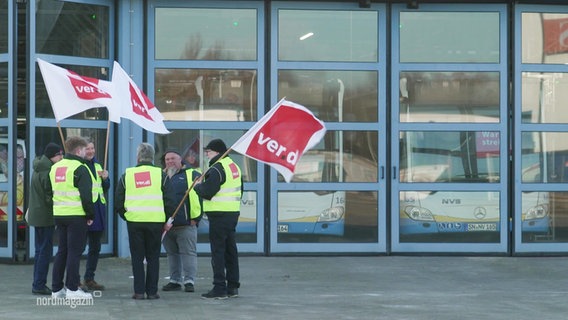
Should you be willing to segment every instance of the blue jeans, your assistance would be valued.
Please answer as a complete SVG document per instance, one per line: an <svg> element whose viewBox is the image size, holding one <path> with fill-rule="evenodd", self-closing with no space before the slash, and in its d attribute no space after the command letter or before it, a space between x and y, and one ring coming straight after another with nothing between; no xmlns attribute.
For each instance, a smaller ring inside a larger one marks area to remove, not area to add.
<svg viewBox="0 0 568 320"><path fill-rule="evenodd" d="M46 286L50 260L53 255L53 236L55 228L54 226L50 226L46 227L34 227L35 237L35 246L34 269L34 277L32 287L33 290L41 290Z"/></svg>
<svg viewBox="0 0 568 320"><path fill-rule="evenodd" d="M86 265L86 270L84 276L84 281L90 280L94 280L96 268L98 263L99 255L101 247L101 238L104 232L100 231L88 231L87 235L88 251Z"/></svg>
<svg viewBox="0 0 568 320"><path fill-rule="evenodd" d="M170 282L181 284L185 284L189 283L194 284L197 274L197 254L196 250L197 236L197 227L188 225L186 226L174 227L167 232L163 242L163 246L166 249L170 278Z"/></svg>

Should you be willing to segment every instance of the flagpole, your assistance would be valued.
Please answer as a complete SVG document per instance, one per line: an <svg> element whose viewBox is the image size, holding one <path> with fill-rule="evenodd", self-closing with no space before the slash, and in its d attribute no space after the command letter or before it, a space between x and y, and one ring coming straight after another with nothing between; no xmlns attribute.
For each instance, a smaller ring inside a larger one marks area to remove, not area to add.
<svg viewBox="0 0 568 320"><path fill-rule="evenodd" d="M103 171L106 170L107 163L108 149L109 140L110 130L110 116L107 123L107 125L106 140L105 145L104 162Z"/></svg>
<svg viewBox="0 0 568 320"><path fill-rule="evenodd" d="M204 176L209 170L212 167L220 160L222 159L229 154L232 149L230 147L228 150L223 153L221 157L219 157L217 161L214 163L203 173L196 179L192 182L191 186L187 189L184 195L173 214L172 215L168 220L166 223L171 222L173 222L174 219L179 211L179 210L185 201L185 200L188 196L190 191L193 189L196 184L202 180ZM161 238L163 242L164 237L168 230L164 230Z"/></svg>
<svg viewBox="0 0 568 320"><path fill-rule="evenodd" d="M62 129L59 122L57 122L58 132L59 130L61 140L62 142L63 148L65 153L67 153L66 147L65 144L65 140L63 134Z"/></svg>

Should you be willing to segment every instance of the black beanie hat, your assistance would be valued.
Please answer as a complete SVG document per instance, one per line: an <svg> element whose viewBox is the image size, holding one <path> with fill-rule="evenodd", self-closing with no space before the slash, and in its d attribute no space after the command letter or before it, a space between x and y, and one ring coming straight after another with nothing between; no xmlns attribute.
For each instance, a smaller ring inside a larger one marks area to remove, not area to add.
<svg viewBox="0 0 568 320"><path fill-rule="evenodd" d="M179 151L175 148L168 148L163 154L161 158L161 159L163 162L167 153L174 153L180 156L181 158L181 155Z"/></svg>
<svg viewBox="0 0 568 320"><path fill-rule="evenodd" d="M225 153L227 150L227 148L224 142L220 139L213 139L215 140L211 140L204 149L209 150L215 151L221 154Z"/></svg>
<svg viewBox="0 0 568 320"><path fill-rule="evenodd" d="M50 159L57 155L63 155L64 153L63 149L58 144L50 142L45 148L44 151L44 155L48 158Z"/></svg>

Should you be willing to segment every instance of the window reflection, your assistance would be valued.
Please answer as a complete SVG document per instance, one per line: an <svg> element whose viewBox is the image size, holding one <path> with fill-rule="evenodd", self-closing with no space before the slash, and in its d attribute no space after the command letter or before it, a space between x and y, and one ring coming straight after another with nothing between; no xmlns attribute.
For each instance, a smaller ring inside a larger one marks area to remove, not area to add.
<svg viewBox="0 0 568 320"><path fill-rule="evenodd" d="M565 110L565 104L568 99L568 76L564 73L539 73L523 72L522 77L522 123L568 123L568 115Z"/></svg>
<svg viewBox="0 0 568 320"><path fill-rule="evenodd" d="M4 63L0 63L0 118L7 118L8 114L8 106L9 108L8 99L8 63L6 62Z"/></svg>
<svg viewBox="0 0 568 320"><path fill-rule="evenodd" d="M407 131L400 134L400 168L399 177L401 182L417 183L422 182L464 182L468 183L491 182L500 182L500 134L496 131L460 131L451 132L445 131Z"/></svg>
<svg viewBox="0 0 568 320"><path fill-rule="evenodd" d="M110 35L109 26L109 8L104 6L51 0L43 0L37 2L36 23L36 52L40 53L71 56L102 58L109 58L109 39Z"/></svg>
<svg viewBox="0 0 568 320"><path fill-rule="evenodd" d="M257 116L257 75L256 70L179 69L156 69L155 103L166 120L181 121L187 120L192 121L255 121Z"/></svg>
<svg viewBox="0 0 568 320"><path fill-rule="evenodd" d="M400 89L399 93L400 103L400 122L474 122L478 123L487 122L493 123L499 122L500 94L499 74L495 72L403 72L400 76Z"/></svg>
<svg viewBox="0 0 568 320"><path fill-rule="evenodd" d="M568 64L568 37L565 36L568 31L568 14L558 14L533 12L533 13L526 12L522 14L522 63Z"/></svg>
<svg viewBox="0 0 568 320"><path fill-rule="evenodd" d="M564 183L568 182L568 132L522 132L521 138L522 150L522 183Z"/></svg>
<svg viewBox="0 0 568 320"><path fill-rule="evenodd" d="M278 70L278 93L279 99L283 97L307 107L320 119L324 121L349 122L376 122L378 118L378 91L378 73L373 71L324 71L302 70Z"/></svg>
<svg viewBox="0 0 568 320"><path fill-rule="evenodd" d="M257 9L220 9L198 8L155 8L156 17L155 42L155 59L210 60L257 60Z"/></svg>
<svg viewBox="0 0 568 320"><path fill-rule="evenodd" d="M7 53L8 51L8 39L9 35L8 28L8 0L0 0L0 53Z"/></svg>
<svg viewBox="0 0 568 320"><path fill-rule="evenodd" d="M499 192L460 192L438 191L402 191L400 195L400 213L399 220L400 242L498 242L500 227L500 205Z"/></svg>
<svg viewBox="0 0 568 320"><path fill-rule="evenodd" d="M377 12L371 11L302 10L282 10L278 11L278 60L307 61L333 61L374 62L378 60L378 17Z"/></svg>
<svg viewBox="0 0 568 320"><path fill-rule="evenodd" d="M36 65L36 79L37 79L35 88L36 92L36 98L35 102L36 112L36 116L42 118L54 118L53 110L49 98L39 66ZM99 79L110 79L109 68L100 67L69 65L60 65L60 67L67 69L83 76ZM108 120L108 110L105 108L92 108L67 118L70 119L99 120Z"/></svg>

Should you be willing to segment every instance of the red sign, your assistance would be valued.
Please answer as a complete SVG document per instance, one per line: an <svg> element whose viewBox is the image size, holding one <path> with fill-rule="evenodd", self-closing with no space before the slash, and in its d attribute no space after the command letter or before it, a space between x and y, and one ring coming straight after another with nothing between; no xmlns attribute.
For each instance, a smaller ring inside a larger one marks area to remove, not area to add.
<svg viewBox="0 0 568 320"><path fill-rule="evenodd" d="M55 176L55 183L59 183L67 181L66 180L66 172L68 168L66 167L59 167L56 169Z"/></svg>
<svg viewBox="0 0 568 320"><path fill-rule="evenodd" d="M143 172L135 173L134 176L135 184L136 188L139 188L148 187L152 185L151 179L150 172L146 171L148 172Z"/></svg>
<svg viewBox="0 0 568 320"><path fill-rule="evenodd" d="M544 54L550 55L555 54L564 53L568 52L568 18L561 19L543 19L543 27L544 39L543 48Z"/></svg>

